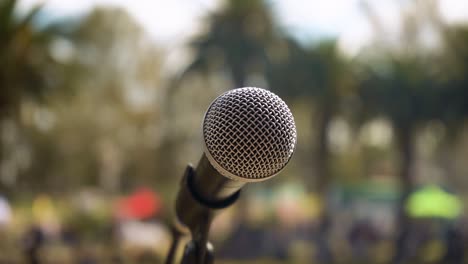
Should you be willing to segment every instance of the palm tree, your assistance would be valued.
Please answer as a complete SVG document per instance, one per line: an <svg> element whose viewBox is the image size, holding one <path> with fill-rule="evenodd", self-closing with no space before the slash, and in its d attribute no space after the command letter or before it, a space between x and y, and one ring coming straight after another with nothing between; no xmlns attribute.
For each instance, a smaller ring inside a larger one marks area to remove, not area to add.
<svg viewBox="0 0 468 264"><path fill-rule="evenodd" d="M50 63L50 59L48 51L49 42L53 36L53 32L46 28L39 29L34 22L40 12L40 6L36 6L20 17L16 12L18 0L5 0L0 2L0 87L1 91L0 96L0 126L3 127L3 122L7 119L14 122L19 125L18 119L21 103L25 98L35 100L43 98L44 92L51 87L48 82L45 72L48 67L43 66ZM3 172L4 160L5 155L8 154L3 142L0 142L0 165ZM0 191L7 191L4 180L0 181Z"/></svg>
<svg viewBox="0 0 468 264"><path fill-rule="evenodd" d="M347 59L339 51L336 41L332 40L324 41L305 49L293 40L289 39L283 43L283 51L277 50L278 54L286 54L285 56L272 59L272 62L268 76L268 80L272 90L289 99L297 99L303 97L309 98L313 102L312 106L317 114L314 119L312 131L317 131L316 138L315 162L317 173L317 183L314 189L321 193L326 192L330 180L328 130L330 122L339 109L340 102L346 95L350 93L352 86L350 81L352 76L349 71Z"/></svg>
<svg viewBox="0 0 468 264"><path fill-rule="evenodd" d="M411 174L411 169L415 157L414 144L413 146L415 128L420 124L435 117L436 111L433 103L437 89L437 83L430 72L427 70L425 60L417 57L403 56L390 56L385 66L386 70L376 70L376 67L369 67L362 76L360 84L360 96L363 103L363 114L368 118L379 116L387 117L391 121L396 139L396 144L400 154L400 169L399 174L402 185L403 201L413 187L413 182Z"/></svg>
<svg viewBox="0 0 468 264"><path fill-rule="evenodd" d="M1 90L0 97L0 119L17 114L19 105L21 100L25 95L34 98L38 98L46 87L45 80L41 74L40 66L42 62L48 59L45 51L46 41L49 37L48 32L39 30L35 27L34 20L39 14L40 6L35 7L29 11L22 17L18 17L15 11L18 1L16 0L5 0L0 3L0 86Z"/></svg>
<svg viewBox="0 0 468 264"><path fill-rule="evenodd" d="M441 98L440 102L452 102L449 104L444 104L444 106L440 108L440 117L447 125L450 128L449 131L459 131L459 127L468 116L468 106L466 102L468 95L468 79L467 75L468 71L468 27L465 25L457 25L453 26L445 26L441 29L443 42L444 45L442 66L445 70L443 73L446 88L441 91Z"/></svg>
<svg viewBox="0 0 468 264"><path fill-rule="evenodd" d="M188 73L193 71L200 72L212 70L223 70L229 72L235 87L242 87L246 85L246 81L250 73L254 72L258 72L262 73L268 64L267 54L266 50L278 37L275 27L273 18L267 5L264 0L228 0L225 7L219 11L210 15L207 22L209 26L208 30L192 42L191 46L195 52L195 58L182 75L182 77Z"/></svg>

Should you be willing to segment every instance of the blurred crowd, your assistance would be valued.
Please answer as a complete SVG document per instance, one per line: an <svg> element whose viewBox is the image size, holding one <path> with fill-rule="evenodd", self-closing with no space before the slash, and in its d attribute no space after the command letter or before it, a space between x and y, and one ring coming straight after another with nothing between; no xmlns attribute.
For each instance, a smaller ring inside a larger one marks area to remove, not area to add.
<svg viewBox="0 0 468 264"><path fill-rule="evenodd" d="M307 193L300 184L290 183L274 189L253 187L245 192L238 204L219 214L212 226L211 239L215 247L216 260L220 263L246 263L262 261L268 263L465 263L468 240L467 218L462 211L461 202L456 195L439 186L423 186L413 191L406 203L407 222L403 228L397 228L396 196L387 197L370 195L369 186L361 187L359 192L355 188L337 187L330 193L327 202L322 201L317 194ZM8 263L163 263L172 240L169 229L172 204L163 204L159 194L147 188L141 188L125 196L111 199L91 191L83 192L74 202L66 201L74 208L63 208L59 201L46 195L37 196L29 205L10 205L4 197L0 201L0 216L2 240L0 244L0 262ZM447 207L453 208L448 214Z"/></svg>
<svg viewBox="0 0 468 264"><path fill-rule="evenodd" d="M161 221L161 203L159 196L148 189L141 189L126 197L121 197L113 199L106 198L93 192L85 192L65 206L55 199L47 195L41 195L32 200L29 205L11 206L5 201L5 214L1 215L3 223L1 228L2 240L0 247L0 263L7 263L162 263L163 257L167 250L170 240L167 228Z"/></svg>

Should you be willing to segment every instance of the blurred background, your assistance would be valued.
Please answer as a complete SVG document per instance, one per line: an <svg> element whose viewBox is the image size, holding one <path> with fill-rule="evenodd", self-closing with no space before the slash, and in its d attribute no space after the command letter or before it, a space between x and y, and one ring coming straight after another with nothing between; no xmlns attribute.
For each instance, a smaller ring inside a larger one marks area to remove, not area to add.
<svg viewBox="0 0 468 264"><path fill-rule="evenodd" d="M240 203L217 216L211 233L218 263L468 263L468 217L465 205L468 197L468 2L456 0L346 0L321 1L253 0L141 1L119 0L0 0L0 263L162 263L170 241L169 223L179 182L187 163L196 164L202 152L201 124L205 110L213 99L229 89L246 86L258 86L275 92L287 102L295 117L298 133L298 146L291 162L279 176L260 184L251 184L244 189Z"/></svg>

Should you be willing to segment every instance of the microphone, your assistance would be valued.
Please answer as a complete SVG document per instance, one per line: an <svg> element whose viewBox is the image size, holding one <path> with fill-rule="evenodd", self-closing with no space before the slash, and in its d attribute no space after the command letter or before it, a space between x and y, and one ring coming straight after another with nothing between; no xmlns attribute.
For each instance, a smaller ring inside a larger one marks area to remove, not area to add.
<svg viewBox="0 0 468 264"><path fill-rule="evenodd" d="M286 166L292 156L296 143L296 128L292 114L285 102L272 92L259 88L248 87L228 91L217 98L209 107L204 117L203 124L204 153L197 167L194 186L201 196L209 201L216 201L224 199L233 194L246 183L263 181L275 176Z"/></svg>
<svg viewBox="0 0 468 264"><path fill-rule="evenodd" d="M264 181L278 174L288 163L295 149L297 138L296 129L293 115L284 101L272 92L264 89L253 87L247 87L231 90L221 95L212 102L205 114L202 127L204 143L204 152L195 171L190 187L195 194L204 204L216 208L239 190L247 183Z"/></svg>
<svg viewBox="0 0 468 264"><path fill-rule="evenodd" d="M229 206L235 202L239 196L241 188L247 183L260 182L271 178L279 173L288 163L295 149L297 138L296 128L293 116L285 102L275 94L267 90L254 87L247 87L231 90L221 95L212 102L205 114L202 126L204 145L204 152L195 170L189 165L183 178L180 190L176 200L176 226L185 233L190 231L193 240L199 243L205 243L212 218L216 209L221 209Z"/></svg>

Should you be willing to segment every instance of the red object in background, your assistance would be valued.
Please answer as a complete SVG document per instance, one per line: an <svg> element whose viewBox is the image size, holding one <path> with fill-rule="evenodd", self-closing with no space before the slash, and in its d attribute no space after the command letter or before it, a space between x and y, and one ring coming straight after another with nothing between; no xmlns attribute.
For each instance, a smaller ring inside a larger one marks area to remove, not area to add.
<svg viewBox="0 0 468 264"><path fill-rule="evenodd" d="M160 197L154 192L147 188L142 188L135 192L129 196L119 201L117 205L117 213L119 217L129 219L137 219L141 220L149 218L157 215L161 211L162 207L162 203Z"/></svg>

